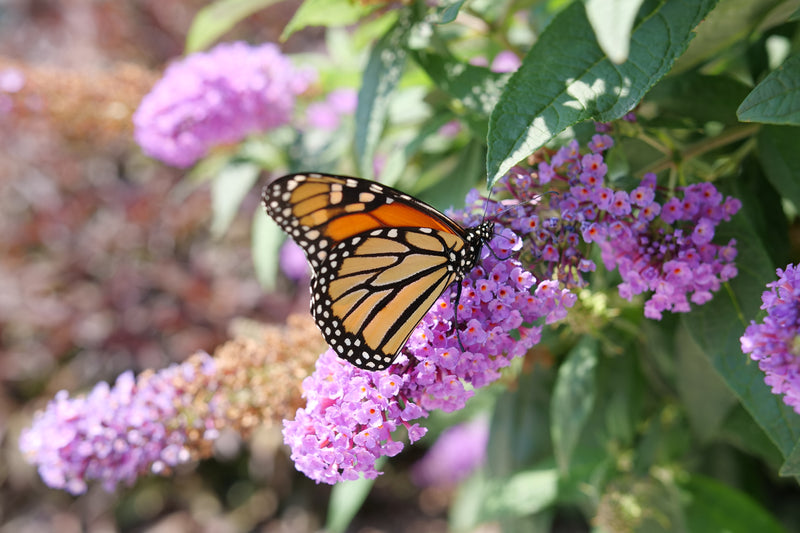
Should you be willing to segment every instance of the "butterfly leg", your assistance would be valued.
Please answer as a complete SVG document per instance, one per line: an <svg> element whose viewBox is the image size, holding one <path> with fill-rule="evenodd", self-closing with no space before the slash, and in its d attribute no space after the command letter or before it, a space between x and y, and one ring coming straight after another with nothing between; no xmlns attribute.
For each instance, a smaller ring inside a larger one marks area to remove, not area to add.
<svg viewBox="0 0 800 533"><path fill-rule="evenodd" d="M455 329L457 336L458 343L461 351L463 352L467 350L465 350L460 337L460 331L458 319L457 315L462 289L462 280L457 280L457 289L455 299L453 305L454 313Z"/></svg>

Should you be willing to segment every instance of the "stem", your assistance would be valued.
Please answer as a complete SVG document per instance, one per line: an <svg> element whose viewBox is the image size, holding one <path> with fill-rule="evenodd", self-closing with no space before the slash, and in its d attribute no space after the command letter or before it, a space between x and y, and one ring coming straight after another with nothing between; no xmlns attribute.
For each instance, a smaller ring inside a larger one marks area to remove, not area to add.
<svg viewBox="0 0 800 533"><path fill-rule="evenodd" d="M703 155L716 149L751 136L762 127L758 124L748 124L731 128L716 137L704 139L688 146L679 153L667 155L644 168L639 171L643 174L649 172L657 173L668 168L673 169L679 165L679 161L685 162ZM675 157L679 155L680 157L678 162Z"/></svg>

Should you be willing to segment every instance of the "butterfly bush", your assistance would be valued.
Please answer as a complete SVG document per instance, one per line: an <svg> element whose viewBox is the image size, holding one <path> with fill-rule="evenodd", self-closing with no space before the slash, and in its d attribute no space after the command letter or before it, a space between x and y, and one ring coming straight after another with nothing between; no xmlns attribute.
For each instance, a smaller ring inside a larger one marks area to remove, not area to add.
<svg viewBox="0 0 800 533"><path fill-rule="evenodd" d="M588 145L589 153L582 153L577 142L570 143L533 169L516 167L498 183L506 200L486 200L475 189L468 194L466 210L449 214L466 226L475 226L487 215L497 221L496 235L483 252L481 264L464 280L456 318L453 307L453 286L447 289L413 332L396 362L386 371L373 373L355 368L328 351L319 360L315 372L302 383L307 406L297 411L295 420L284 422L284 437L297 468L315 481L329 483L379 475L374 463L379 457L397 455L405 446L392 435L403 425L412 444L427 432L415 421L435 409L450 411L462 409L473 390L497 380L502 368L540 341L541 323L553 323L564 318L577 297L569 290L586 286L585 276L597 269L587 252L592 243L600 247L605 268L618 268L623 281L617 288L624 298L650 291L644 312L648 318L661 319L663 311L689 312L689 302L704 304L723 282L735 276L735 240L719 246L711 242L717 225L737 212L742 204L736 198L725 198L709 183L677 188L679 193L660 204L654 175L648 173L633 191L618 190L606 183L607 167L602 154L614 145L610 136L598 133ZM540 283L525 265L542 270ZM521 260L507 259L514 251L521 251Z"/></svg>
<svg viewBox="0 0 800 533"><path fill-rule="evenodd" d="M89 481L99 480L107 491L113 491L119 484L130 485L139 477L151 473L165 475L178 465L212 456L214 443L224 428L236 431L244 438L264 423L277 422L294 412L301 399L297 375L307 375L325 343L310 317L290 316L285 327L270 327L248 332L250 337L261 336L260 343L250 338L229 341L218 348L213 358L204 352L195 353L184 362L156 371L147 371L134 378L131 372L121 374L113 386L101 381L87 394L70 397L66 390L59 392L49 404L35 415L31 425L22 431L19 445L27 461L36 465L42 479L48 486L77 494L85 493Z"/></svg>
<svg viewBox="0 0 800 533"><path fill-rule="evenodd" d="M540 321L552 322L565 315L576 299L573 293L550 280L539 283L516 259L505 259L522 243L514 233L498 226L497 234L489 244L494 254L484 249L481 264L463 281L458 310L458 324L463 324L463 329L456 329L453 286L448 288L416 327L397 360L386 371L374 372L359 369L337 357L330 349L317 361L316 371L302 383L307 405L297 411L295 419L284 423L284 440L291 449L296 468L315 481L333 484L340 481L378 477L375 462L380 456L395 456L405 445L392 436L396 428L405 427L411 444L424 436L427 430L414 421L427 416L430 410L437 409L449 412L463 408L475 389L497 380L502 369L539 342L542 326L531 324Z"/></svg>
<svg viewBox="0 0 800 533"><path fill-rule="evenodd" d="M310 70L297 70L276 45L269 42L255 47L242 42L220 44L207 52L194 53L168 67L162 78L142 101L133 117L136 140L146 154L174 166L184 168L192 165L216 146L240 141L249 134L273 129L289 122L295 105L295 96L305 91L315 76Z"/></svg>
<svg viewBox="0 0 800 533"><path fill-rule="evenodd" d="M660 320L665 312L689 312L690 302L700 305L708 301L724 282L736 276L736 241L732 239L722 246L711 242L720 222L729 220L742 207L739 199L723 196L710 182L678 187L675 195L660 203L655 174L647 174L631 192L616 189L606 182L607 167L602 153L614 145L609 135L595 135L588 145L590 152L582 154L576 141L558 150L549 162L541 162L534 172L522 167L515 167L500 183L520 205L508 213L505 203L495 201L489 208L524 238L531 261L544 265L546 277L555 277L569 286L585 286L585 273L596 271L596 265L586 254L586 244L595 243L599 246L604 266L609 270L618 269L623 282L618 285L619 294L630 301L637 294L649 293L644 310L645 317ZM537 192L543 195L540 203L526 202ZM558 194L548 194L548 186Z"/></svg>
<svg viewBox="0 0 800 533"><path fill-rule="evenodd" d="M112 491L118 483L132 484L142 473L149 471L158 472L188 461L191 456L186 446L188 425L177 424L172 429L163 423L169 420L177 421L181 402L181 391L174 386L174 379L192 380L196 371L212 376L215 369L213 359L206 354L201 354L198 361L171 366L156 373L143 374L137 381L130 371L120 374L113 387L100 381L86 397L70 398L67 391L61 390L44 410L37 413L30 428L23 430L20 439L20 447L29 462L37 464L41 478L49 487L63 489L73 494L85 493L89 479L100 480L106 490Z"/></svg>
<svg viewBox="0 0 800 533"><path fill-rule="evenodd" d="M108 490L150 471L163 473L188 460L207 456L220 428L231 427L246 435L254 424L295 413L294 420L284 420L283 436L298 469L318 482L328 483L380 475L374 464L381 456L393 456L405 448L396 431L402 426L413 444L428 431L418 422L435 408L449 412L462 409L475 390L499 379L501 370L540 341L542 326L564 318L577 299L572 290L587 285L585 277L597 268L588 255L589 245L598 245L606 268L618 268L622 281L617 290L626 298L649 291L644 314L658 320L664 311L683 312L708 300L721 284L735 275L735 240L719 246L712 242L717 225L739 211L740 201L723 197L710 183L680 187L667 200L650 174L630 193L606 183L607 168L602 154L614 144L608 135L595 135L584 154L574 142L534 168L516 167L499 184L505 200L488 200L473 190L467 197L466 210L450 214L463 225L474 226L487 215L496 221L495 237L483 248L481 262L463 281L457 309L453 305L456 287L448 287L415 329L395 363L382 373L357 369L328 350L317 358L314 373L298 369L299 352L311 354L304 368L309 368L319 351L308 343L319 335L312 323L291 338L275 337L263 344L292 355L281 360L253 356L256 348L237 348L234 357L211 359L203 353L180 365L137 377L125 372L113 387L100 383L88 396L71 398L62 391L22 434L20 446L48 485L78 494L86 490L88 480L99 479ZM750 325L742 346L768 372L767 382L796 407L793 328L785 323L795 319L790 304L796 270L790 265L764 301L771 314L762 326ZM294 389L301 375L305 406L299 409L281 396ZM279 415L278 404L287 408Z"/></svg>
<svg viewBox="0 0 800 533"><path fill-rule="evenodd" d="M782 395L784 402L800 414L800 268L790 263L785 269L777 269L778 280L767 284L768 290L763 292L761 309L766 311L767 315L761 324L751 321L740 340L743 352L759 363L759 368L766 374L765 383L771 387L773 394Z"/></svg>

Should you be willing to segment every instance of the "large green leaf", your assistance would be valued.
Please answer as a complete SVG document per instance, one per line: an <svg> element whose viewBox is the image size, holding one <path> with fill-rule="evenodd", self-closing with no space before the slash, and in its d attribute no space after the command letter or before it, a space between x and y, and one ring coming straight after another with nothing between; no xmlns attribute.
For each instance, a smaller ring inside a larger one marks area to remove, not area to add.
<svg viewBox="0 0 800 533"><path fill-rule="evenodd" d="M684 327L677 330L675 343L677 362L676 382L678 392L687 410L690 426L701 442L708 442L715 437L730 411L737 404L737 400L727 387L699 346L695 343Z"/></svg>
<svg viewBox="0 0 800 533"><path fill-rule="evenodd" d="M590 336L584 336L576 346L571 350L563 364L559 368L553 393L551 408L551 431L554 452L559 469L564 473L568 470L571 457L581 433L594 405L596 389L595 382L595 370L598 359L598 341Z"/></svg>
<svg viewBox="0 0 800 533"><path fill-rule="evenodd" d="M722 378L785 457L791 453L800 435L800 417L782 402L781 398L771 393L757 364L742 352L739 340L748 321L756 317L761 303L760 296L767 282L775 279L775 272L766 252L748 220L740 216L720 228L716 235L721 243L732 237L737 239L739 252L736 263L739 274L730 283L730 291L721 291L709 302L683 317L684 324Z"/></svg>
<svg viewBox="0 0 800 533"><path fill-rule="evenodd" d="M216 41L239 22L254 13L279 1L280 0L218 0L203 8L197 13L187 34L186 43L186 53L190 53L205 49L212 43Z"/></svg>
<svg viewBox="0 0 800 533"><path fill-rule="evenodd" d="M564 10L548 27L524 59L521 67L511 78L490 119L488 142L487 173L492 184L515 164L569 126L587 119L607 121L621 117L638 103L650 87L668 72L676 58L684 51L692 37L692 30L716 4L716 0L674 0L656 5L654 10L639 20L633 29L631 54L623 65L615 65L600 48L596 41L582 5L576 3Z"/></svg>
<svg viewBox="0 0 800 533"><path fill-rule="evenodd" d="M360 174L364 178L370 179L374 176L373 159L389 108L389 100L402 75L407 59L407 52L405 46L412 28L418 17L417 10L411 9L403 9L396 24L376 43L371 52L359 92L355 118L356 122L355 147L357 162Z"/></svg>
<svg viewBox="0 0 800 533"><path fill-rule="evenodd" d="M800 150L798 150L798 142L800 142L800 128L788 126L764 126L758 134L758 147L760 154L759 160L767 178L782 196L792 201L796 207L800 209Z"/></svg>
<svg viewBox="0 0 800 533"><path fill-rule="evenodd" d="M800 125L800 54L795 54L786 59L783 64L772 72L754 88L752 92L747 96L738 109L738 116L740 120L748 122Z"/></svg>
<svg viewBox="0 0 800 533"><path fill-rule="evenodd" d="M681 487L688 493L689 501L685 511L686 520L689 531L698 532L753 533L782 533L786 531L770 513L747 495L713 479L694 475Z"/></svg>
<svg viewBox="0 0 800 533"><path fill-rule="evenodd" d="M636 15L644 0L586 0L585 5L588 19L595 33L598 43L610 60L617 64L624 62L628 57L630 46L631 32Z"/></svg>

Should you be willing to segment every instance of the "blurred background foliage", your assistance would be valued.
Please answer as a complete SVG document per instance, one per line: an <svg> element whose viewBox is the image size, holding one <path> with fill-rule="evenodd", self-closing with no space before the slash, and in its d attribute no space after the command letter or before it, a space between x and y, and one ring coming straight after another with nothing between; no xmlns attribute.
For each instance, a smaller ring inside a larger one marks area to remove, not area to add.
<svg viewBox="0 0 800 533"><path fill-rule="evenodd" d="M463 483L418 487L411 473L424 448L414 445L383 465L386 473L373 484L318 486L293 470L277 428L264 428L245 444L228 434L217 443L214 458L168 478L149 478L111 495L96 486L79 498L46 488L17 450L18 431L59 390L80 391L129 369L161 368L198 350L211 351L229 337L231 320L243 316L271 323L307 309L307 289L276 271L274 258L282 239L276 230L251 224L261 215L257 187L212 205L214 190L244 159L273 170L314 170L373 175L444 208L458 204L470 187L478 186L505 163L538 141L520 119L526 143L498 151L492 137L516 119L489 111L520 97L537 117L535 97L510 90L498 99L508 75L474 70L464 62L487 65L504 50L523 55L559 13L585 5L561 1L444 2L436 9L383 2L231 0L210 5L196 0L108 2L9 0L0 7L0 72L16 68L25 75L24 104L0 116L0 432L0 531L315 531L327 525L333 530L438 532L453 529L484 531L800 531L797 480L777 475L782 464L797 476L792 451L798 421L775 418L766 434L753 420L754 414L797 417L762 389L748 397L755 374L726 369L730 331L714 337L704 325L742 321L736 310L720 299L688 316L652 323L613 296L581 295L582 312L555 331L498 385L480 392L463 412L432 416L424 446L460 421L489 419L485 466ZM674 171L676 153L686 157L681 174L719 182L724 191L744 199L750 241L741 242L744 268L757 282L746 283L753 307L773 268L797 257L796 194L796 125L753 127L740 105L757 83L798 48L797 2L726 0L717 5L682 55L658 85L638 84L629 99L613 101L620 108L646 97L637 108L638 124L621 124L618 148L609 155L610 176ZM170 60L218 41L279 42L298 64L315 66L319 75L308 101L345 86L362 91L357 115L334 133L302 129L222 149L186 173L145 158L133 143L130 116ZM552 118L563 138L587 138L594 127L579 116ZM415 34L413 21L434 12L440 23L436 37ZM627 50L612 39L604 44L608 56L640 53L646 46ZM610 120L619 109L598 105L590 116ZM479 82L486 100L470 101L468 89ZM544 72L529 72L531 84L546 82ZM393 48L386 35L402 38L407 47ZM381 48L395 53L383 63L375 61ZM442 129L454 119L460 124L452 133ZM751 383L730 383L738 374ZM588 363L593 380L580 372ZM644 1L644 10L664 4Z"/></svg>

